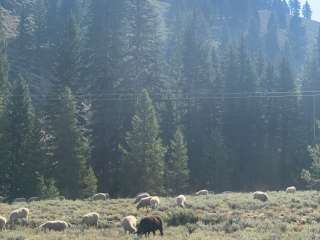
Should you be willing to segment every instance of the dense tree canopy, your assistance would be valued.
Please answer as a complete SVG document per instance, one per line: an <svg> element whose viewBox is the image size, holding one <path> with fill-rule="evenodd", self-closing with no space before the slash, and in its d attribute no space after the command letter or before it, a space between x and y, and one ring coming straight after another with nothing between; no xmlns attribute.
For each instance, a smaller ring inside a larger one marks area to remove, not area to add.
<svg viewBox="0 0 320 240"><path fill-rule="evenodd" d="M320 32L313 32L317 23L311 23L312 10L308 1L262 0L235 1L231 0L173 0L86 0L80 1L72 0L13 0L0 2L0 111L0 195L19 197L36 195L50 197L60 194L72 199L88 197L96 191L107 192L114 196L131 196L143 191L160 194L177 194L202 188L218 191L234 190L279 189L289 185L307 183L300 178L302 168L305 176L318 180L317 159L318 147L308 148L319 141L317 121L320 117L320 99L317 94L320 89Z"/></svg>

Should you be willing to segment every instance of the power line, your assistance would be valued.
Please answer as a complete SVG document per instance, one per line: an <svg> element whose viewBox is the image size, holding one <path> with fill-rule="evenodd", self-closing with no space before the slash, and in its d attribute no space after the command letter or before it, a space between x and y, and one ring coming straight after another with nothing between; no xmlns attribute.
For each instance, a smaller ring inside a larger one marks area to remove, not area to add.
<svg viewBox="0 0 320 240"><path fill-rule="evenodd" d="M293 94L297 95L314 94L320 94L320 90L298 91L271 91L249 92L225 92L217 94L214 94L208 93L208 90L196 90L199 92L191 95L198 96L208 95L213 96L218 96L223 97L221 96L238 95L274 95ZM106 91L102 93L95 92L97 93L72 94L75 96L88 96L86 97L93 96L139 96L141 95L136 93L130 92L120 92L122 91L114 92L110 92ZM169 95L179 95L183 94L183 93L176 91L164 91L161 93L155 93L151 95L154 96L162 96L166 94Z"/></svg>
<svg viewBox="0 0 320 240"><path fill-rule="evenodd" d="M157 102L158 101L186 101L207 100L222 100L243 99L274 99L291 98L295 98L300 97L300 98L320 96L320 94L306 95L299 95L294 94L290 95L281 95L275 96L271 95L267 96L236 96L232 97L220 96L210 96L182 97L169 97L153 98L153 101ZM120 97L116 98L108 97L93 97L84 98L85 101L85 99L92 102L93 101L134 101L136 100L138 96L136 97L124 97L126 98ZM45 101L52 102L58 102L62 100L59 98L45 98ZM15 96L18 97L20 96Z"/></svg>
<svg viewBox="0 0 320 240"><path fill-rule="evenodd" d="M213 96L215 95L209 96L211 95L203 96L197 96L175 97L166 97L162 96L158 98L153 98L153 101L182 101L203 100L218 100L239 99L275 99L280 98L307 97L311 97L320 96L320 92L319 94L294 94L272 95L259 95L237 96L228 96L220 95ZM110 101L131 101L136 100L139 95L135 95L131 97L120 95L120 96L116 98L116 97L101 96L89 97L87 96L89 100L94 101L100 100L103 101L103 100ZM59 101L59 99L57 98L47 98L48 101Z"/></svg>
<svg viewBox="0 0 320 240"><path fill-rule="evenodd" d="M195 100L226 99L234 99L269 98L275 98L306 97L320 96L320 90L314 90L312 91L302 91L264 92L228 92L215 94L205 93L200 93L188 95L178 93L172 94L174 93L169 91L165 92L156 94L151 94L154 101L164 100L179 101ZM89 93L84 94L80 93L73 94L74 98L79 98L87 99L92 101L97 100L124 101L135 100L141 95L136 93L125 93L117 92L111 93L105 92L103 93ZM49 101L59 101L61 98L57 96L45 96L38 94L32 94L32 97L42 97ZM11 95L11 97L19 97L24 95ZM4 94L0 95L3 97L8 96Z"/></svg>

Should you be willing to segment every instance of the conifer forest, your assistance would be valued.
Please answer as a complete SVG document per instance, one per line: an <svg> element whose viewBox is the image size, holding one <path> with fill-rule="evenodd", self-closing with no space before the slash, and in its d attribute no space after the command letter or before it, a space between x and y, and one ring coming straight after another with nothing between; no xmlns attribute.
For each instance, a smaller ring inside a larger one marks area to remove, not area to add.
<svg viewBox="0 0 320 240"><path fill-rule="evenodd" d="M113 197L132 197L141 192L170 196L205 189L215 192L233 191L278 190L293 185L303 189L320 189L320 132L319 128L320 110L320 23L312 19L313 9L307 0L285 0L0 0L0 195L10 198L40 196L44 198L63 196L68 199L84 199L98 192L107 192Z"/></svg>

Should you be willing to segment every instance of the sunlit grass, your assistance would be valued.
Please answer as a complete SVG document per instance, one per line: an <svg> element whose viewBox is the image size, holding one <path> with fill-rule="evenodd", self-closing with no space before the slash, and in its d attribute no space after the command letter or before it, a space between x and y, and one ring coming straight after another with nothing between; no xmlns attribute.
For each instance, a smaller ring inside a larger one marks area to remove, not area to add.
<svg viewBox="0 0 320 240"><path fill-rule="evenodd" d="M258 240L275 239L320 239L320 193L309 191L307 192L298 192L294 194L287 194L283 192L269 192L270 201L264 203L253 199L251 193L238 193L220 194L205 196L187 196L187 207L183 209L176 207L174 198L161 198L160 207L155 212L163 217L165 224L165 239L176 240L189 239L193 240L220 239ZM30 208L30 219L29 226L9 229L5 232L0 232L0 239L9 240L55 240L81 239L86 240L118 239L123 240L137 238L132 235L125 235L120 226L120 220L127 215L134 215L139 218L150 213L145 210L137 211L132 199L116 199L105 201L63 201L55 200L35 202L28 204L19 203L11 205L5 204L0 204L0 215L8 218L10 211L23 206ZM46 220L56 220L54 219L64 220L72 224L71 228L64 232L53 232L47 233L40 231L37 227ZM101 218L98 228L87 228L81 225L81 216L92 211L98 212ZM158 235L155 239L162 239Z"/></svg>

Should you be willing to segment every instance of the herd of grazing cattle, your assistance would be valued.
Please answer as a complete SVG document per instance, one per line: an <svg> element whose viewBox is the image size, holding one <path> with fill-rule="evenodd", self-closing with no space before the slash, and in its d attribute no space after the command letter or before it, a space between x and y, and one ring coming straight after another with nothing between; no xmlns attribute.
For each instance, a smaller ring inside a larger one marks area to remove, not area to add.
<svg viewBox="0 0 320 240"><path fill-rule="evenodd" d="M121 225L125 233L149 236L151 232L155 235L158 230L163 237L163 221L160 216L154 215L147 216L140 219L139 223L137 223L137 217L130 215L125 217L121 221ZM22 221L27 223L30 210L27 208L20 208L11 212L9 216L9 221L4 217L0 215L0 231L6 230L6 226L8 225L12 226ZM152 196L147 193L140 193L135 198L134 204L135 203L138 210L141 208L149 208L156 209L160 204L160 198L157 196ZM64 231L71 225L65 221L59 220L54 220L52 221L48 221L40 225L38 228L45 231ZM99 218L100 218L99 214L95 212L91 212L82 217L82 224L89 226L98 226ZM266 192L258 191L253 193L253 198L264 202L269 200L268 194ZM92 196L92 200L106 200L110 197L108 193L98 193ZM176 205L180 207L185 207L186 201L186 197L183 195L179 195L176 199ZM197 196L210 194L208 190L201 190L195 193ZM297 189L293 186L286 188L286 193L295 193ZM16 202L21 202L25 199L15 199ZM33 200L40 200L39 197Z"/></svg>

